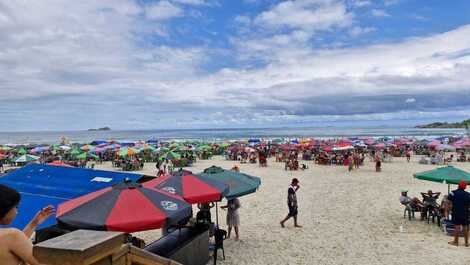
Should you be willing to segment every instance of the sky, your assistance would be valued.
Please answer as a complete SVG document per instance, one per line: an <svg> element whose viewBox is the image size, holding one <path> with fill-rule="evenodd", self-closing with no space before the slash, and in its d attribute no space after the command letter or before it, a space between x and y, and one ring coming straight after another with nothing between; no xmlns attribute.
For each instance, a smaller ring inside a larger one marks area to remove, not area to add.
<svg viewBox="0 0 470 265"><path fill-rule="evenodd" d="M57 130L79 130L108 126L115 129L236 128L342 125L410 125L438 121L459 121L470 117L470 0L289 0L84 0L78 1L56 0L0 0L0 131Z"/></svg>

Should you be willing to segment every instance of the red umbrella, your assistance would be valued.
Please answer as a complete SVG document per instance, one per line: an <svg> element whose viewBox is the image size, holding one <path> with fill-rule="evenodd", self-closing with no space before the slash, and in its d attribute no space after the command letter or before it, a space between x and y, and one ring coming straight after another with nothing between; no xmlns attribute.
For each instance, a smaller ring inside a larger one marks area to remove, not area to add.
<svg viewBox="0 0 470 265"><path fill-rule="evenodd" d="M57 166L72 167L74 167L70 165L66 163L65 163L62 161L54 161L49 163L48 164L48 165Z"/></svg>
<svg viewBox="0 0 470 265"><path fill-rule="evenodd" d="M141 184L125 182L83 196L66 202L58 206L57 217L59 225L69 228L79 229L100 230L128 232L134 232L161 228L165 224L175 224L185 219L189 218L192 214L192 209L190 205L177 196L153 189L143 188Z"/></svg>
<svg viewBox="0 0 470 265"><path fill-rule="evenodd" d="M224 183L216 180L201 176L194 175L190 172L182 171L163 176L145 183L143 185L148 188L160 189L170 193L179 195L191 204L219 201L229 192L229 187Z"/></svg>

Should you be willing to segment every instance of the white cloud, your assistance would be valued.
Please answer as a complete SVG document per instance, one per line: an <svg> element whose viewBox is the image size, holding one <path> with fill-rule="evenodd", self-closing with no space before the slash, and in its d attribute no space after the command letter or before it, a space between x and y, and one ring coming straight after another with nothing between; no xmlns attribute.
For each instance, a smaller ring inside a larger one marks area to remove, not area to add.
<svg viewBox="0 0 470 265"><path fill-rule="evenodd" d="M363 27L355 26L349 30L349 34L353 37L361 36L362 35L372 32L376 31L376 28L372 27Z"/></svg>
<svg viewBox="0 0 470 265"><path fill-rule="evenodd" d="M206 1L202 0L171 0L172 2L180 4L193 5L203 5L207 4Z"/></svg>
<svg viewBox="0 0 470 265"><path fill-rule="evenodd" d="M371 12L372 16L377 17L388 17L391 15L389 14L384 10L378 9L372 9Z"/></svg>
<svg viewBox="0 0 470 265"><path fill-rule="evenodd" d="M145 115L150 127L157 118L169 123L179 117L193 116L206 122L209 112L221 112L223 117L217 117L221 124L230 119L239 122L257 122L307 120L375 119L396 117L434 115L435 110L414 114L415 110L398 114L380 109L382 102L400 95L395 101L409 107L422 104L421 94L459 95L468 100L470 84L470 24L447 32L392 43L343 48L319 48L309 44L310 38L321 38L320 32L337 30L357 36L374 30L372 28L355 26L353 14L335 1L297 1L289 6L276 5L255 19L257 24L235 42L240 49L231 51L237 57L265 54L265 64L247 67L229 67L213 73L206 73L201 66L213 58L214 51L208 46L177 48L159 44L142 43L142 37L151 36L162 27L159 21L145 19L146 6L140 6L131 1L55 2L57 1L5 1L0 12L0 109L0 117L9 118L14 107L4 107L10 102L23 101L18 105L36 108L32 113L49 110L47 106L39 105L43 100L60 98L53 102L54 112L43 113L43 117L65 113L80 115L80 119L113 119L115 106L127 106L118 112L119 117ZM347 102L340 108L322 105L329 100L333 103L343 99L360 100L364 104L351 105ZM308 26L297 18L285 17L295 11L305 16ZM363 106L378 100L376 109L369 110ZM28 124L29 113L24 112L23 121ZM82 109L90 109L91 116L86 116ZM239 18L239 22L248 22L248 18ZM420 104L409 104L412 98ZM317 102L323 109L315 109ZM312 13L320 17L309 18ZM62 103L68 97L74 98ZM321 16L320 10L327 11Z"/></svg>
<svg viewBox="0 0 470 265"><path fill-rule="evenodd" d="M292 29L300 29L312 31L321 30L327 30L333 27L340 27L349 26L352 21L352 16L346 9L344 3L334 1L322 0L299 0L295 1L285 1L275 6L270 10L263 12L255 19L255 23L261 26L276 29L285 27Z"/></svg>
<svg viewBox="0 0 470 265"><path fill-rule="evenodd" d="M429 19L421 15L417 14L413 14L409 16L412 18L420 21L426 21Z"/></svg>
<svg viewBox="0 0 470 265"><path fill-rule="evenodd" d="M371 5L373 3L369 0L356 0L351 2L352 5L358 7L363 7Z"/></svg>
<svg viewBox="0 0 470 265"><path fill-rule="evenodd" d="M414 98L407 98L405 102L408 103L415 103L416 101L416 99Z"/></svg>
<svg viewBox="0 0 470 265"><path fill-rule="evenodd" d="M147 6L145 11L146 15L147 18L153 20L166 20L171 18L178 17L182 16L184 12L181 8L167 1L163 0L154 4Z"/></svg>

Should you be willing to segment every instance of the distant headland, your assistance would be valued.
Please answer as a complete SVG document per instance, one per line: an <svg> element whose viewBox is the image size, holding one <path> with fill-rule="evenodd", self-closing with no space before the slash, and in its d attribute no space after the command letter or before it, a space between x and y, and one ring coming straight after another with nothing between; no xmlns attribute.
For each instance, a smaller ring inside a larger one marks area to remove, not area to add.
<svg viewBox="0 0 470 265"><path fill-rule="evenodd" d="M461 122L452 123L444 122L436 122L424 125L420 125L414 127L416 128L466 128L466 126L470 125L470 119L468 119Z"/></svg>
<svg viewBox="0 0 470 265"><path fill-rule="evenodd" d="M88 129L88 131L109 131L112 129L109 127L101 127L103 128L92 129Z"/></svg>

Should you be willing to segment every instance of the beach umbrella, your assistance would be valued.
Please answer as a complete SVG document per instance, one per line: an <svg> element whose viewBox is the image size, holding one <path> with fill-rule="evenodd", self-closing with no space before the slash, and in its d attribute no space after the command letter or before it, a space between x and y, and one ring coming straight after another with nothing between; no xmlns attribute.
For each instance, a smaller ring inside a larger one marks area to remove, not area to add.
<svg viewBox="0 0 470 265"><path fill-rule="evenodd" d="M447 167L442 167L432 170L414 174L413 176L418 179L436 182L443 183L444 181L448 184L458 184L462 180L466 180L464 181L470 182L470 173L455 167L451 166L445 166Z"/></svg>
<svg viewBox="0 0 470 265"><path fill-rule="evenodd" d="M93 154L84 152L85 153L82 153L76 156L76 158L80 160L93 159L99 159L99 157Z"/></svg>
<svg viewBox="0 0 470 265"><path fill-rule="evenodd" d="M439 151L455 151L456 149L456 147L450 145L444 144L440 144L436 146L435 149Z"/></svg>
<svg viewBox="0 0 470 265"><path fill-rule="evenodd" d="M13 148L7 146L0 146L0 151L9 151Z"/></svg>
<svg viewBox="0 0 470 265"><path fill-rule="evenodd" d="M191 217L192 213L192 207L181 198L163 191L144 187L140 184L127 181L83 196L66 202L59 205L57 211L57 219L60 226L64 226L68 228L127 232L128 233L156 229L163 227L165 225L171 225L176 224Z"/></svg>
<svg viewBox="0 0 470 265"><path fill-rule="evenodd" d="M125 147L125 148L120 149L119 154L120 156L125 157L134 155L139 152L136 149L132 148Z"/></svg>
<svg viewBox="0 0 470 265"><path fill-rule="evenodd" d="M150 139L152 140L147 140L146 143L149 144L154 145L158 145L159 141L154 139Z"/></svg>
<svg viewBox="0 0 470 265"><path fill-rule="evenodd" d="M78 149L72 149L70 152L71 155L78 155L82 152Z"/></svg>
<svg viewBox="0 0 470 265"><path fill-rule="evenodd" d="M435 147L442 144L441 143L439 140L434 140L427 144L428 147Z"/></svg>
<svg viewBox="0 0 470 265"><path fill-rule="evenodd" d="M20 148L17 152L18 154L23 155L27 154L27 150L24 148Z"/></svg>
<svg viewBox="0 0 470 265"><path fill-rule="evenodd" d="M181 157L181 155L175 152L172 151L168 152L165 156L165 158L169 160L180 159Z"/></svg>
<svg viewBox="0 0 470 265"><path fill-rule="evenodd" d="M195 149L202 151L207 150L205 151L210 150L213 149L208 145L201 145L199 146Z"/></svg>
<svg viewBox="0 0 470 265"><path fill-rule="evenodd" d="M210 178L198 175L185 171L180 172L174 172L168 175L163 176L147 182L142 185L145 187L154 188L166 191L167 192L178 195L191 204L219 201L228 194L229 190L228 185L220 181Z"/></svg>
<svg viewBox="0 0 470 265"><path fill-rule="evenodd" d="M157 151L157 148L149 144L144 144L141 149L142 150L147 150L151 152L153 152Z"/></svg>
<svg viewBox="0 0 470 265"><path fill-rule="evenodd" d="M30 150L30 153L34 154L37 153L41 153L45 151L49 150L49 147L42 147L38 146L40 147L36 147Z"/></svg>
<svg viewBox="0 0 470 265"><path fill-rule="evenodd" d="M219 167L213 166L206 169L201 173L196 175L217 180L226 184L229 186L229 193L225 197L229 199L235 198L255 192L261 184L260 178L252 176L242 173L223 169Z"/></svg>
<svg viewBox="0 0 470 265"><path fill-rule="evenodd" d="M67 151L71 150L71 147L66 145L63 145L59 146L60 149L64 151Z"/></svg>
<svg viewBox="0 0 470 265"><path fill-rule="evenodd" d="M46 164L48 165L57 166L72 167L74 167L70 165L65 163L66 162L60 161L54 161Z"/></svg>
<svg viewBox="0 0 470 265"><path fill-rule="evenodd" d="M32 155L25 154L27 155L23 155L19 157L14 161L17 163L22 163L35 161L39 159L40 157Z"/></svg>

